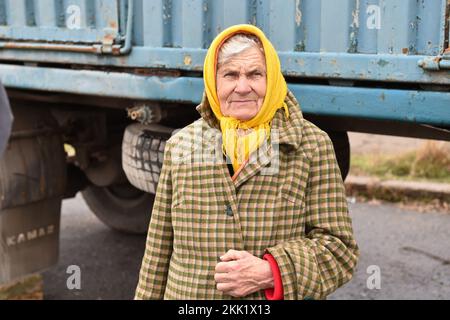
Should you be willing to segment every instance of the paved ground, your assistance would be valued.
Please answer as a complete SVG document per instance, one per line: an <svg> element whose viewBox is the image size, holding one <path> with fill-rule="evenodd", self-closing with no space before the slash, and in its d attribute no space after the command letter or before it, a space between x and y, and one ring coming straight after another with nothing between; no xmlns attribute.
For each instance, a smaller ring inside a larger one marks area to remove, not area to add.
<svg viewBox="0 0 450 320"><path fill-rule="evenodd" d="M44 299L132 299L137 281L140 263L144 251L145 237L124 234L113 231L105 226L90 211L79 194L76 198L63 201L61 221L60 252L59 265L44 272ZM70 265L78 265L81 270L81 290L68 290L66 284L67 279L70 275L65 272Z"/></svg>
<svg viewBox="0 0 450 320"><path fill-rule="evenodd" d="M333 294L329 299L450 299L450 252L447 247L450 242L450 214L434 213L421 213L403 210L390 205L374 205L357 203L350 206L356 237L362 252L358 269L353 280ZM83 202L82 198L78 197L64 202L62 214L61 253L59 265L44 272L44 299L132 299L137 281L138 273L145 243L145 236L129 236L111 231L95 218ZM81 290L67 290L66 281L69 276L66 272L68 265L78 265L81 269ZM379 266L381 274L381 289L369 290L366 285L369 275L366 271L370 265Z"/></svg>
<svg viewBox="0 0 450 320"><path fill-rule="evenodd" d="M450 240L450 214L436 213L421 213L414 211L406 210L390 205L355 204L350 206L356 238L361 250L361 255L357 271L353 280L333 294L329 299L450 299L450 251L448 247ZM368 290L367 281L373 272L368 273L368 268L373 265L378 266L381 273L381 289Z"/></svg>

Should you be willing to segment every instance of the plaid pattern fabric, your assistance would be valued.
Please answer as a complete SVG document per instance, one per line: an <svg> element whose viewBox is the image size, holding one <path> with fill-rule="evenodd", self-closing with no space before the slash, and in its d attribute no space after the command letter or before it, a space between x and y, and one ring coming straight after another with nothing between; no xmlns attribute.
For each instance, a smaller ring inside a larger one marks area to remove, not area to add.
<svg viewBox="0 0 450 320"><path fill-rule="evenodd" d="M303 118L300 108L293 94L289 92L286 98L291 117L287 120L282 109L278 110L272 122L272 131L278 133L271 141L279 146L276 160L274 149L264 144L262 154L248 163L233 182L223 157L205 156L205 150L220 152L220 145L210 128L220 128L205 98L197 108L202 117L170 138L166 145L164 162L158 185L143 259L135 299L234 299L217 290L213 272L220 256L230 249L245 250L259 257L268 252L272 254L279 266L282 278L285 299L322 299L351 279L359 254L358 247L353 237L352 226L348 211L344 187L336 160L332 143L327 134ZM265 299L264 291L249 294L245 299ZM272 166L277 159L277 171L273 174L264 174L264 170ZM201 160L194 157L203 149Z"/></svg>

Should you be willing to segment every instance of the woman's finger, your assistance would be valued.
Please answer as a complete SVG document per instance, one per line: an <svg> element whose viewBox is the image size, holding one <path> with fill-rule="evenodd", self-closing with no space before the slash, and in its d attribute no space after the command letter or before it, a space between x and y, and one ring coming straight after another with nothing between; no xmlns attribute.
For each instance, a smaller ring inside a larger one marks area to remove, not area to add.
<svg viewBox="0 0 450 320"><path fill-rule="evenodd" d="M216 288L218 288L216 289L225 293L233 291L234 287L232 283L217 283Z"/></svg>
<svg viewBox="0 0 450 320"><path fill-rule="evenodd" d="M224 283L231 282L232 280L229 273L215 273L214 278L217 284L218 283Z"/></svg>

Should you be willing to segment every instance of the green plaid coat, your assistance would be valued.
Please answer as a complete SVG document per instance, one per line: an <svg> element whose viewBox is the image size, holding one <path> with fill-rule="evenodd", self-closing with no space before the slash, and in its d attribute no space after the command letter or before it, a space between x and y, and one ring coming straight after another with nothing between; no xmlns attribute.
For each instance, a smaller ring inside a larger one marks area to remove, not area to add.
<svg viewBox="0 0 450 320"><path fill-rule="evenodd" d="M272 122L271 144L261 147L261 155L254 156L233 182L220 149L221 142L213 132L220 134L219 125L205 97L197 109L202 117L172 136L166 144L163 166L156 193L135 299L234 299L217 290L213 272L220 256L230 249L245 250L259 257L268 251L276 259L281 273L285 299L322 299L352 278L359 254L359 250L354 238L343 183L335 156L332 143L327 134L303 118L300 108L293 94L289 92L286 98L291 117L287 120L282 109L278 110ZM264 291L249 294L245 299L265 299Z"/></svg>

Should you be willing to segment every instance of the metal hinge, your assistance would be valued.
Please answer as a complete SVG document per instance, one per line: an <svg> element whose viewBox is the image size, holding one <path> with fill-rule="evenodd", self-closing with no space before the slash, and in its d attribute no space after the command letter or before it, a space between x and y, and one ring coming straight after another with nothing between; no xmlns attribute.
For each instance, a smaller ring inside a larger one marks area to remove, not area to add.
<svg viewBox="0 0 450 320"><path fill-rule="evenodd" d="M435 71L450 70L450 48L448 48L443 54L435 57L429 57L422 59L418 61L418 66L428 71Z"/></svg>
<svg viewBox="0 0 450 320"><path fill-rule="evenodd" d="M121 53L121 45L115 45L114 43L114 39L111 37L109 37L108 36L103 39L102 44L94 45L95 50L97 54L105 54L120 55Z"/></svg>
<svg viewBox="0 0 450 320"><path fill-rule="evenodd" d="M125 41L123 48L121 45L114 45L114 41L115 39L111 36L107 36L102 39L102 44L98 45L94 45L97 54L105 54L120 55L127 54L131 51L132 47L132 42L131 44L133 22L134 4L134 0L128 0L128 10L127 19L126 34L121 40Z"/></svg>

